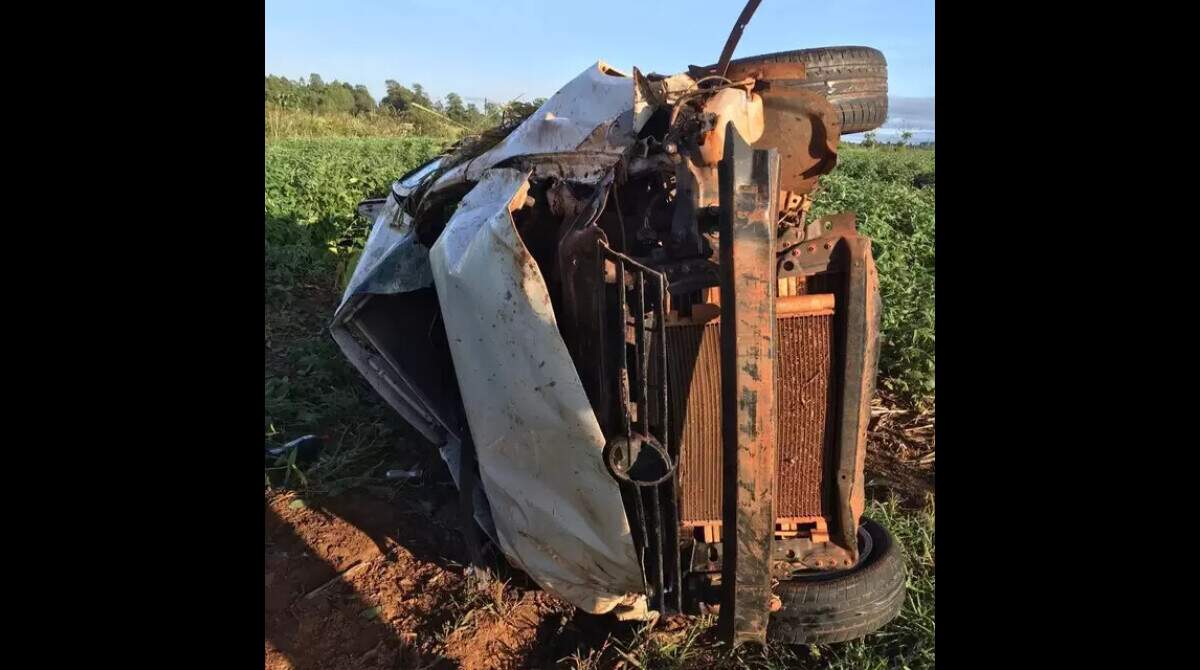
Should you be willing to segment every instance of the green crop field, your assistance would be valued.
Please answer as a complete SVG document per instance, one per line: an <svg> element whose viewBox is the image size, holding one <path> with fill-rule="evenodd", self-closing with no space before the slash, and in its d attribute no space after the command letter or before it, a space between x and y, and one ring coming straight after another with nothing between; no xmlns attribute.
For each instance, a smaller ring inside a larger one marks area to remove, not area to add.
<svg viewBox="0 0 1200 670"><path fill-rule="evenodd" d="M265 471L268 488L289 487L308 497L335 496L358 486L394 486L382 476L386 468L412 464L405 451L433 451L384 405L340 354L326 330L340 295L341 281L370 227L355 216L355 205L363 198L383 196L394 179L446 146L446 140L428 138L326 137L267 141L265 168L265 439L268 447L311 433L326 436L329 445L311 466L277 463ZM815 214L856 211L860 229L871 238L880 274L883 314L880 385L891 402L910 412L931 416L934 404L934 150L928 149L842 145L837 170L823 178L815 204ZM907 549L910 591L901 617L868 639L839 645L729 652L714 645L710 619L701 618L682 630L666 635L642 629L613 642L644 668L720 667L927 668L934 667L934 501L878 495L867 511L893 531ZM572 662L581 667L612 667L584 654Z"/></svg>
<svg viewBox="0 0 1200 670"><path fill-rule="evenodd" d="M880 383L906 402L922 405L932 404L934 380L934 151L888 147L867 148L845 145L840 148L839 165L831 174L822 177L821 189L815 199L814 211L819 214L856 211L860 230L873 239L872 247L879 272L883 305Z"/></svg>

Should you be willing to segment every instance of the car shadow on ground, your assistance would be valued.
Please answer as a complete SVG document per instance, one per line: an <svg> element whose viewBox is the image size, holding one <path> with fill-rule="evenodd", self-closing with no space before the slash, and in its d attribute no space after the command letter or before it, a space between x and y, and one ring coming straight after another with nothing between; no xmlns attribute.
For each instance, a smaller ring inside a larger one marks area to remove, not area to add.
<svg viewBox="0 0 1200 670"><path fill-rule="evenodd" d="M342 661L360 660L381 642L391 640L395 647L399 644L383 621L368 619L361 614L372 608L339 575L362 560L359 556L340 556L333 561L322 558L319 551L289 523L269 506L266 512L266 587L265 610L267 668L323 668L336 663L335 658ZM335 651L329 648L331 638L336 638L342 649Z"/></svg>
<svg viewBox="0 0 1200 670"><path fill-rule="evenodd" d="M452 660L441 658L433 641L457 612L455 601L461 594L466 564L463 542L455 529L457 496L439 480L428 484L376 490L358 488L333 496L302 497L286 493L268 497L266 512L266 613L267 667L317 668L458 667Z"/></svg>

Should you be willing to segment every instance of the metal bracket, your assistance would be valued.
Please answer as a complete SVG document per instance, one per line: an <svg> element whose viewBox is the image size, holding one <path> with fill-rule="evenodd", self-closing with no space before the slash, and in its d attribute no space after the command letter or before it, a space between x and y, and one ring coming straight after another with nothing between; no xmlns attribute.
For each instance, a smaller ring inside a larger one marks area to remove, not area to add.
<svg viewBox="0 0 1200 670"><path fill-rule="evenodd" d="M841 237L857 236L854 213L841 213L820 218L808 223L803 230L797 227L788 228L781 232L777 239L778 272L780 278L795 276L804 276L837 269L834 251Z"/></svg>
<svg viewBox="0 0 1200 670"><path fill-rule="evenodd" d="M831 538L850 553L851 561L858 558L857 538L858 522L864 507L864 466L871 397L874 391L877 361L880 305L877 271L872 257L870 239L862 237L844 237L835 249L835 254L843 256L846 264L845 305L839 319L842 330L842 356L840 412L838 419L835 464L836 515L834 527L830 529Z"/></svg>

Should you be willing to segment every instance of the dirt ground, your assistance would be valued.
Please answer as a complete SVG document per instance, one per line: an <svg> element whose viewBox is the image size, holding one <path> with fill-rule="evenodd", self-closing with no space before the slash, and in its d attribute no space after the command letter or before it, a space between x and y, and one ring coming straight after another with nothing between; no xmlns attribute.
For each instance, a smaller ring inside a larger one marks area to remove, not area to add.
<svg viewBox="0 0 1200 670"><path fill-rule="evenodd" d="M414 488L394 495L360 488L333 498L309 501L287 491L269 495L266 501L266 668L271 669L298 668L457 668L470 669L556 667L556 660L586 646L589 625L599 635L601 622L577 615L571 606L526 582L505 585L499 578L483 589L467 573L464 547L454 527L457 520L453 499L432 500L425 496L435 487Z"/></svg>
<svg viewBox="0 0 1200 670"><path fill-rule="evenodd" d="M536 587L521 575L503 575L484 588L468 571L465 548L457 530L457 502L449 476L430 475L426 480L390 487L361 487L342 494L311 499L278 490L267 495L265 509L266 666L269 670L323 668L461 668L465 670L573 667L572 659L604 652L613 623L576 612L570 605ZM868 487L881 487L917 505L932 488L932 465L919 466L920 455L905 452L878 429L873 436L867 471ZM657 627L668 632L684 624L668 620ZM875 428L887 428L889 417L876 414Z"/></svg>

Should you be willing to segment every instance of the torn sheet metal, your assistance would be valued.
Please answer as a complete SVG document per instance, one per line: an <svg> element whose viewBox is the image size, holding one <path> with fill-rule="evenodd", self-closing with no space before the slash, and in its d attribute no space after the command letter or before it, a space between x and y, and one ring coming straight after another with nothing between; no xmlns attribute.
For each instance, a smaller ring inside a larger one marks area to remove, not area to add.
<svg viewBox="0 0 1200 670"><path fill-rule="evenodd" d="M645 585L618 486L603 462L604 437L559 330L542 274L517 233L510 211L523 203L528 186L527 173L503 167L484 172L475 188L467 194L430 252L431 265L457 375L477 453L482 484L491 505L500 545L506 556L542 586L588 612L602 614L620 607L639 611Z"/></svg>
<svg viewBox="0 0 1200 670"><path fill-rule="evenodd" d="M415 170L393 184L391 191L375 219L362 252L335 315L335 322L339 321L346 312L353 296L365 293L385 294L401 293L431 286L432 276L429 271L428 250L419 244L409 215L402 210L402 201L440 166L441 158L437 158Z"/></svg>
<svg viewBox="0 0 1200 670"><path fill-rule="evenodd" d="M639 133L652 114L659 106L676 104L682 95L696 87L696 80L684 73L664 77L652 75L656 79L651 80L635 67L633 73L635 84L633 108L635 121L634 127Z"/></svg>
<svg viewBox="0 0 1200 670"><path fill-rule="evenodd" d="M634 79L599 60L562 88L500 143L473 159L457 165L439 178L434 190L456 183L477 181L484 171L510 158L572 152L591 154L595 158L585 164L577 161L579 172L568 176L583 181L597 181L636 140L634 121Z"/></svg>
<svg viewBox="0 0 1200 670"><path fill-rule="evenodd" d="M662 101L657 98L657 91L636 66L633 70L634 84L634 98L633 102L634 122L634 131L639 132L649 120L657 106Z"/></svg>

